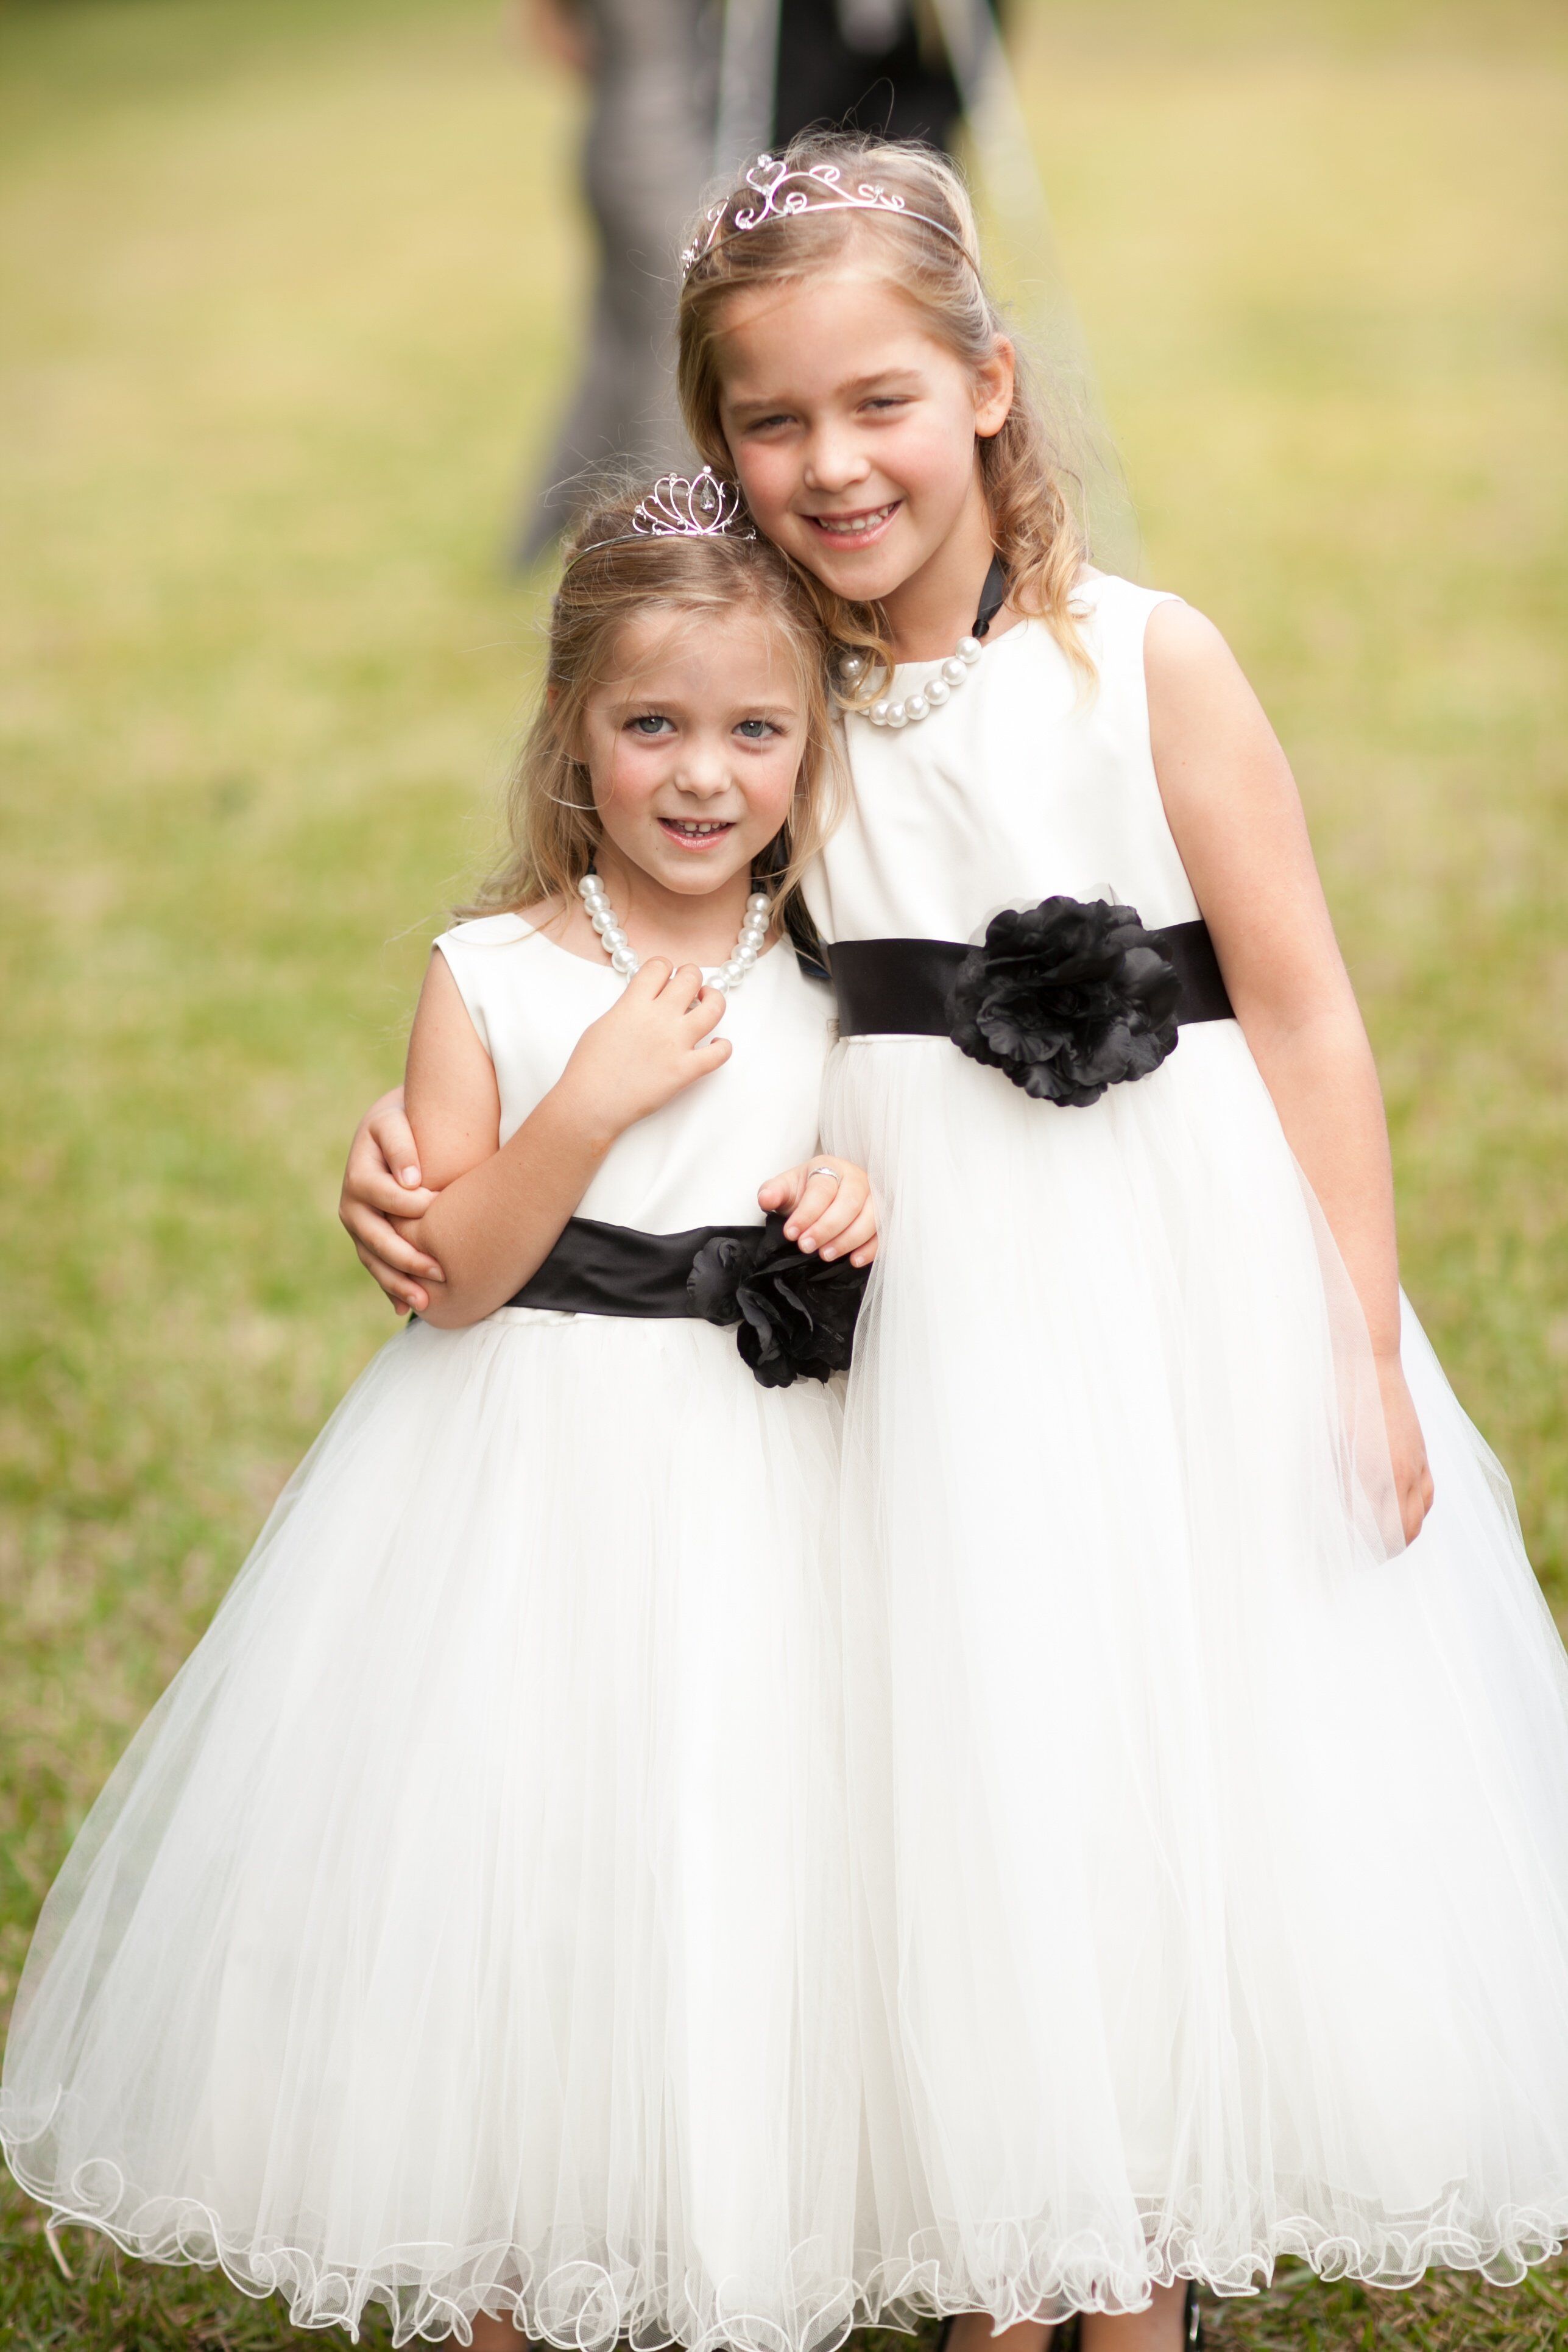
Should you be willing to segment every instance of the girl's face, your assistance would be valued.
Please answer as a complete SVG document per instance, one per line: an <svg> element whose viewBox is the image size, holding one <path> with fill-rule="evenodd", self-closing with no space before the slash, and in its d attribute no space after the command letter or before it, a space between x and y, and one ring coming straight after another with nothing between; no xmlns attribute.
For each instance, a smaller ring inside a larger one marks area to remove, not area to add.
<svg viewBox="0 0 1568 2352"><path fill-rule="evenodd" d="M984 515L974 442L1001 429L1014 394L1012 352L1004 341L978 372L934 337L911 301L872 272L847 268L841 275L733 295L722 321L721 419L737 478L760 529L832 590L849 600L885 600L931 564L973 511Z"/></svg>
<svg viewBox="0 0 1568 2352"><path fill-rule="evenodd" d="M743 607L719 616L654 608L627 625L619 635L607 681L592 694L584 711L580 751L587 765L609 865L621 861L675 895L706 895L749 875L752 860L777 835L788 818L807 732L805 699L788 649L762 614Z"/></svg>

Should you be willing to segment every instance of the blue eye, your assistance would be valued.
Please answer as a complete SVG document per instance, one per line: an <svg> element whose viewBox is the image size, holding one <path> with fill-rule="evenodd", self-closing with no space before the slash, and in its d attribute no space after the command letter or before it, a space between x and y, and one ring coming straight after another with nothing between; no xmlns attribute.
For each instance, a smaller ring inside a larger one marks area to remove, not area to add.
<svg viewBox="0 0 1568 2352"><path fill-rule="evenodd" d="M752 719L739 722L735 731L748 741L759 741L778 731L773 723L762 719Z"/></svg>
<svg viewBox="0 0 1568 2352"><path fill-rule="evenodd" d="M654 736L672 724L665 715L657 713L643 713L634 718L627 722L629 731L637 732L646 738Z"/></svg>

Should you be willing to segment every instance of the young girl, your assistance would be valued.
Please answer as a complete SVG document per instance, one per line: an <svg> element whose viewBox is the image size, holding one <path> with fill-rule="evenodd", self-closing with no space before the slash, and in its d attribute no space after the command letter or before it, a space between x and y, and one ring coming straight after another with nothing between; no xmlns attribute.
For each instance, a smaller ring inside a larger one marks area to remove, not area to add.
<svg viewBox="0 0 1568 2352"><path fill-rule="evenodd" d="M808 579L841 646L855 804L806 883L840 1000L823 1129L879 1186L884 1234L849 1391L845 1507L847 1648L875 2221L859 2274L866 2309L906 2301L956 2315L954 2352L1000 2326L1029 2352L1077 2311L1085 2352L1174 2345L1195 2319L1182 2281L1244 2293L1283 2253L1390 2286L1447 2263L1513 2281L1568 2229L1568 1669L1521 1546L1505 1479L1452 1396L1397 1286L1391 1181L1378 1087L1281 749L1217 632L1182 603L1091 570L980 270L973 216L951 171L911 151L820 140L756 166L700 227L682 297L680 383L693 439ZM370 1216L398 1196L363 1137L345 1210L390 1286L422 1278Z"/></svg>
<svg viewBox="0 0 1568 2352"><path fill-rule="evenodd" d="M446 1269L437 1302L380 1354L327 1425L208 1633L113 1776L52 1892L27 1964L6 2058L0 2133L16 2175L37 2198L145 2257L219 2264L247 2292L285 2292L296 2325L355 2328L367 2303L393 2311L396 2336L512 2344L516 2330L573 2346L721 2342L799 2352L842 2338L852 2309L861 2078L850 1978L834 1563L839 1408L831 1388L875 1235L863 1175L812 1155L832 1000L773 936L783 896L820 835L832 747L819 633L778 552L734 529L710 484L665 484L646 503L609 505L584 525L554 607L547 697L521 763L512 858L473 919L437 941L408 1050L407 1104L426 1168L445 1189L412 1230ZM818 1258L762 1240L757 1184L766 1209L806 1213Z"/></svg>

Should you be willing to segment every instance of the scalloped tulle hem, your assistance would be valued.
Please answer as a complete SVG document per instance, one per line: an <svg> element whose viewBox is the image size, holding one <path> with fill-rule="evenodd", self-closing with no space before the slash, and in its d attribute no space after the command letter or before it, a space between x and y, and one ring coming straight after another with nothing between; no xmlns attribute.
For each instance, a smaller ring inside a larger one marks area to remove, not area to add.
<svg viewBox="0 0 1568 2352"><path fill-rule="evenodd" d="M1280 2259L1302 2260L1324 2281L1350 2280L1388 2292L1408 2292L1431 2271L1475 2271L1495 2286L1517 2286L1531 2269L1555 2258L1568 2244L1568 2187L1550 2205L1505 2207L1479 2226L1459 2219L1456 2198L1427 2214L1378 2222L1369 2213L1359 2231L1303 2212L1281 2213L1240 2248L1220 2252L1196 2231L1160 2222L1156 2210L1144 2213L1147 2236L1142 2262L1130 2260L1126 2249L1082 2231L1067 2246L1026 2248L1023 2228L1005 2233L1019 2246L1016 2264L960 2263L911 2248L908 2257L864 2273L860 2326L903 2316L987 2311L1000 2331L1028 2320L1060 2320L1079 2310L1115 2315L1145 2309L1152 2289L1190 2280L1222 2300L1254 2296L1267 2287Z"/></svg>
<svg viewBox="0 0 1568 2352"><path fill-rule="evenodd" d="M1431 2269L1476 2271L1494 2285L1514 2286L1568 2244L1568 2190L1548 2206L1513 2206L1467 2222L1458 2191L1426 2214L1347 2229L1303 2213L1278 2216L1242 2250L1217 2253L1194 2230L1158 2225L1152 2210L1142 2262L1085 2231L1066 2246L1029 2248L1025 2227L996 2232L1016 2252L1016 2262L957 2263L916 2242L900 2258L868 2258L857 2278L818 2283L792 2299L787 2320L748 2312L713 2290L683 2288L655 2264L577 2258L542 2264L513 2244L390 2246L357 2267L331 2266L300 2246L239 2243L225 2237L216 2214L199 2200L169 2196L137 2200L110 2160L79 2166L67 2198L28 2175L18 2143L0 2137L0 2148L20 2186L49 2211L51 2223L90 2228L138 2260L221 2270L236 2289L253 2298L285 2297L291 2326L305 2331L340 2327L356 2343L364 2314L380 2306L393 2321L395 2345L454 2338L468 2346L478 2316L510 2316L530 2339L573 2352L609 2352L619 2342L641 2351L837 2352L856 2327L910 2328L924 2316L985 2310L999 2328L1088 2309L1114 2315L1146 2308L1152 2288L1191 2279L1221 2298L1258 2294L1281 2257L1302 2260L1320 2276L1393 2291L1410 2290ZM784 2265L785 2273L810 2266L812 2249L802 2246Z"/></svg>
<svg viewBox="0 0 1568 2352"><path fill-rule="evenodd" d="M67 2195L29 2173L20 2143L0 2133L0 2150L21 2188L49 2210L50 2222L95 2230L135 2259L220 2271L239 2292L258 2300L276 2294L286 2299L291 2326L303 2330L340 2328L357 2343L365 2313L380 2306L393 2321L395 2346L451 2338L468 2345L476 2317L510 2316L531 2341L561 2347L563 2352L607 2352L623 2341L640 2352L665 2352L677 2344L692 2352L837 2352L861 2320L858 2292L849 2279L816 2283L791 2295L787 2278L814 2267L810 2245L798 2248L784 2263L785 2320L749 2312L703 2282L683 2285L666 2263L577 2257L540 2262L517 2245L495 2241L465 2248L428 2242L386 2246L358 2265L334 2265L304 2248L278 2242L243 2244L226 2235L217 2214L198 2198L141 2195L127 2189L120 2168L107 2158L79 2165Z"/></svg>

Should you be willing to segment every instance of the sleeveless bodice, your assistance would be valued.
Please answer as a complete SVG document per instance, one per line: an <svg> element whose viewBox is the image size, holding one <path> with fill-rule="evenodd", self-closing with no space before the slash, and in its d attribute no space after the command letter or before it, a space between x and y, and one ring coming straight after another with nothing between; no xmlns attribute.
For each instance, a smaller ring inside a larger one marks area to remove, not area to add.
<svg viewBox="0 0 1568 2352"><path fill-rule="evenodd" d="M1142 661L1143 625L1160 594L1110 575L1090 575L1078 592L1084 639L1097 673L1089 681L1068 660L1043 622L1025 619L994 640L958 692L921 723L894 733L852 715L847 723L854 804L806 880L807 903L826 940L914 936L968 941L1001 906L1031 902L1056 893L1130 903L1152 928L1194 919L1199 912L1164 814L1151 755ZM929 662L902 666L889 693L908 695L936 667Z"/></svg>
<svg viewBox="0 0 1568 2352"><path fill-rule="evenodd" d="M721 1031L734 1045L731 1059L618 1138L578 1206L579 1216L653 1232L676 1232L704 1224L757 1222L759 1184L816 1149L821 1073L832 1034L829 992L805 978L787 944L765 953L726 1008ZM504 1143L559 1079L584 1030L615 1006L626 983L612 971L565 950L512 913L461 923L437 940L481 1041L495 1066L500 1098L500 1139Z"/></svg>

